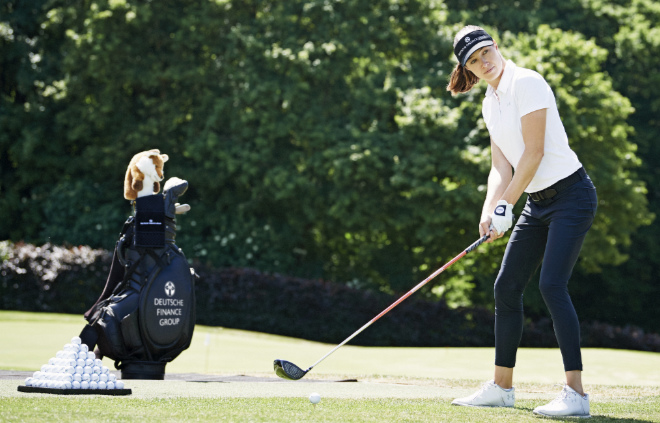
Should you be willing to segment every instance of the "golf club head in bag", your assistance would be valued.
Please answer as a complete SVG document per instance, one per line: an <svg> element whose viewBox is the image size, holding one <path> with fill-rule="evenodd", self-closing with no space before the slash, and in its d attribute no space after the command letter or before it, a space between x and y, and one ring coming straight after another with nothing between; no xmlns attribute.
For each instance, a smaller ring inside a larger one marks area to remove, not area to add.
<svg viewBox="0 0 660 423"><path fill-rule="evenodd" d="M305 374L308 372L303 370L294 364L286 360L276 359L274 362L274 368L276 375L284 379L293 380L298 380L305 376Z"/></svg>

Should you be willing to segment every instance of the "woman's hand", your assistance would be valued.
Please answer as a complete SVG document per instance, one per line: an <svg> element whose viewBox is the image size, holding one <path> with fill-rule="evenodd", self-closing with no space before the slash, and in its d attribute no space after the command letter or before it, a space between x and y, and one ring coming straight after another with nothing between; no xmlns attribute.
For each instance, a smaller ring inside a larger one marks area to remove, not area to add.
<svg viewBox="0 0 660 423"><path fill-rule="evenodd" d="M489 234L489 238L484 243L490 243L497 239L501 238L505 233L498 234L491 226L492 222L490 215L486 215L482 217L481 221L479 224L479 229L480 237L482 237L486 234Z"/></svg>
<svg viewBox="0 0 660 423"><path fill-rule="evenodd" d="M489 238L483 243L491 243L496 240L504 236L505 232L498 234L496 230L492 226L492 221L491 216L487 215L482 217L482 219L479 225L479 229L480 237L482 237L486 234L489 234Z"/></svg>

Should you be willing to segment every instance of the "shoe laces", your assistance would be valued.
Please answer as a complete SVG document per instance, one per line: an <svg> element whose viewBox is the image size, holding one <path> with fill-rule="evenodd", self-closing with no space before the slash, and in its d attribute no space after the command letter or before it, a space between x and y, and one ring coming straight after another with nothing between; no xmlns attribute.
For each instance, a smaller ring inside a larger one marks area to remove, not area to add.
<svg viewBox="0 0 660 423"><path fill-rule="evenodd" d="M571 401L575 401L575 397L580 394L574 393L572 392L567 389L567 386L564 386L562 390L559 394L550 404L556 404L564 402L564 400L570 399Z"/></svg>
<svg viewBox="0 0 660 423"><path fill-rule="evenodd" d="M480 388L476 393L472 395L472 398L477 398L479 397L491 386L492 382L493 381L489 381L483 383Z"/></svg>

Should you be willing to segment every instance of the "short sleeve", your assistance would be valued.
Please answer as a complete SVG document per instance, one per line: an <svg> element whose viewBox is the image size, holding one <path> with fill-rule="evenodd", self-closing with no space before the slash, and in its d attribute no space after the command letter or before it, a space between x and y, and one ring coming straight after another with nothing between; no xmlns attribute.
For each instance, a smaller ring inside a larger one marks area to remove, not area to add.
<svg viewBox="0 0 660 423"><path fill-rule="evenodd" d="M516 81L514 94L517 107L520 117L524 116L534 111L546 108L550 108L554 102L554 97L550 87L540 74L534 72L528 72Z"/></svg>

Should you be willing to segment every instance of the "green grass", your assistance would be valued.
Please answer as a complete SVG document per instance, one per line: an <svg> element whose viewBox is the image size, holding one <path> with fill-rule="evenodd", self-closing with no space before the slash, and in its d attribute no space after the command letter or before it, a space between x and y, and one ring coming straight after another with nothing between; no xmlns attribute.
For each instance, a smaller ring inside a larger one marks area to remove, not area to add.
<svg viewBox="0 0 660 423"><path fill-rule="evenodd" d="M450 406L451 399L469 394L492 375L493 350L489 348L373 348L345 346L321 363L301 381L207 383L176 381L125 381L134 394L126 397L86 396L62 396L20 393L15 388L23 382L15 380L0 381L0 421L62 421L79 420L104 421L216 421L249 422L339 421L343 422L500 421L540 421L530 413L533 408L551 400L559 390L563 375L559 352L554 349L520 349L516 371L516 407L512 409L476 409ZM615 350L586 349L583 353L585 387L591 396L592 422L609 421L660 422L660 354ZM334 346L289 338L236 330L197 326L191 347L166 368L167 373L204 373L226 375L274 376L271 363L274 358L284 358L304 367L310 366ZM80 316L0 311L0 369L36 371L71 338L79 333L85 322ZM313 392L321 394L322 402L314 408L306 398ZM359 383L337 383L330 380L357 378ZM112 361L105 359L105 364L112 368Z"/></svg>

